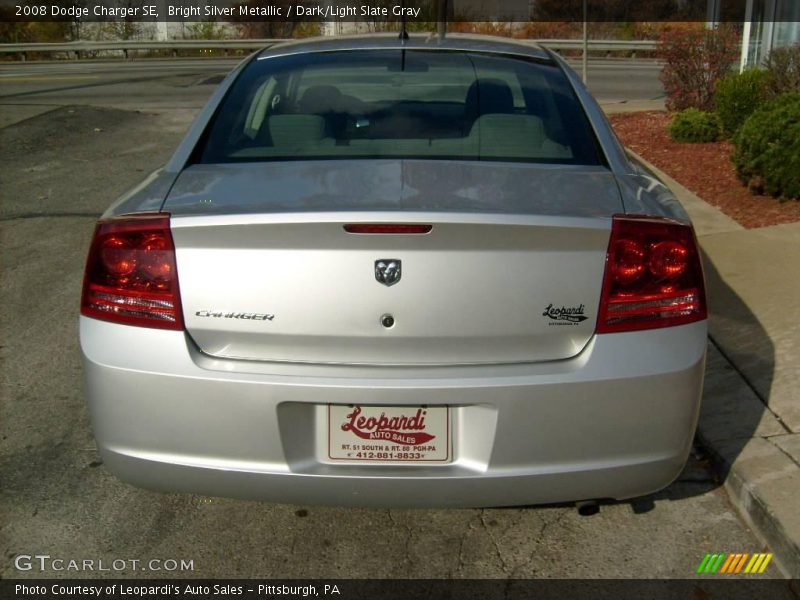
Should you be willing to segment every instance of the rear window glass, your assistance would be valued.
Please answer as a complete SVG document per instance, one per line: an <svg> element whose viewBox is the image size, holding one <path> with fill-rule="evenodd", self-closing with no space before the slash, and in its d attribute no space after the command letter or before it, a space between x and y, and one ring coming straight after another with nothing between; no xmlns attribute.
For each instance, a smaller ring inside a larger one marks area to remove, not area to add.
<svg viewBox="0 0 800 600"><path fill-rule="evenodd" d="M416 158L459 160L492 160L594 165L601 163L594 138L585 115L566 77L557 66L515 57L451 51L377 50L311 53L256 60L247 66L229 91L209 127L198 156L200 163L305 159Z"/></svg>

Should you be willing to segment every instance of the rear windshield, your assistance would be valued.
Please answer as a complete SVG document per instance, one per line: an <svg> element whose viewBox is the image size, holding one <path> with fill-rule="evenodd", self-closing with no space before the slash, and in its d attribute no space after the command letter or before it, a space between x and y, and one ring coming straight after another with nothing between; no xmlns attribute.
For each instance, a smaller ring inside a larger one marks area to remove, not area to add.
<svg viewBox="0 0 800 600"><path fill-rule="evenodd" d="M307 159L416 158L458 160L491 160L593 165L602 164L588 121L564 73L555 65L514 57L450 51L391 50L308 53L252 61L238 77L216 113L196 157L203 163Z"/></svg>

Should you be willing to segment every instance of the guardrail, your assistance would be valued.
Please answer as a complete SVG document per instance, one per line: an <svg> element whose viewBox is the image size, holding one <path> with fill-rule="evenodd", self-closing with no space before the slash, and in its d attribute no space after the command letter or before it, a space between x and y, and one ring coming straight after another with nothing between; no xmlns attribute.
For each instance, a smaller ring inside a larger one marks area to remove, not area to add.
<svg viewBox="0 0 800 600"><path fill-rule="evenodd" d="M82 41L59 43L0 44L0 54L19 54L22 60L26 60L29 53L62 53L79 58L84 53L107 51L115 51L122 52L126 58L131 57L131 52L157 50L169 50L175 53L180 50L222 50L226 52L232 50L240 50L253 51L288 40L282 39L238 39L236 40L178 40L156 41L149 40L99 41Z"/></svg>
<svg viewBox="0 0 800 600"><path fill-rule="evenodd" d="M253 51L289 40L283 39L238 39L234 40L183 40L149 41L134 40L120 41L82 41L63 43L46 43L0 44L0 54L16 54L25 61L30 53L63 53L78 58L84 53L107 51L115 51L122 52L126 58L130 58L137 51L168 50L175 54L181 50L222 50L225 54L232 50L240 50ZM588 45L589 52L606 52L623 51L632 52L634 56L638 52L651 52L657 49L657 41L627 40L589 40ZM547 39L545 40L523 40L530 43L541 43L556 51L567 50L582 50L583 42L579 39Z"/></svg>
<svg viewBox="0 0 800 600"><path fill-rule="evenodd" d="M590 39L588 42L589 51L611 52L615 51L650 52L657 50L658 42L647 40L594 40ZM532 40L533 43L539 43L554 50L583 50L583 42L579 39L544 39L542 40Z"/></svg>

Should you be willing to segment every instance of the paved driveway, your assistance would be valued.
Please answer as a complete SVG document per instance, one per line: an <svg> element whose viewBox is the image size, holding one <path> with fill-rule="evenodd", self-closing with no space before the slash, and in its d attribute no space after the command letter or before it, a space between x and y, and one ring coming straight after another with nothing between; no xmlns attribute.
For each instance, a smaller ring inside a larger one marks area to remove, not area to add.
<svg viewBox="0 0 800 600"><path fill-rule="evenodd" d="M763 547L737 516L703 460L694 459L678 482L646 501L605 505L597 516L582 517L570 506L474 510L377 510L278 505L144 491L119 482L105 470L96 452L83 400L76 325L83 263L95 217L119 194L165 160L192 118L192 110L178 109L146 113L87 107L63 107L0 130L0 195L2 234L0 241L0 316L2 375L0 382L0 541L2 578L42 576L37 568L19 572L13 563L19 554L47 554L54 558L127 561L118 576L174 576L174 571L140 571L150 560L191 560L193 569L181 575L204 577L691 577L706 551L757 551ZM45 576L80 576L88 573L46 571Z"/></svg>

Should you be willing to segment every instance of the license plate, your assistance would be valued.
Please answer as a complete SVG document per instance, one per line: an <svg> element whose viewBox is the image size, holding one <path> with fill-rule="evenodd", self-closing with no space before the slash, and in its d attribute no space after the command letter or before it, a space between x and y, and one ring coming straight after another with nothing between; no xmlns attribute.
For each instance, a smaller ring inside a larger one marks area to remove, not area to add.
<svg viewBox="0 0 800 600"><path fill-rule="evenodd" d="M328 457L334 460L386 463L447 462L450 458L450 416L448 407L329 405L328 410Z"/></svg>

